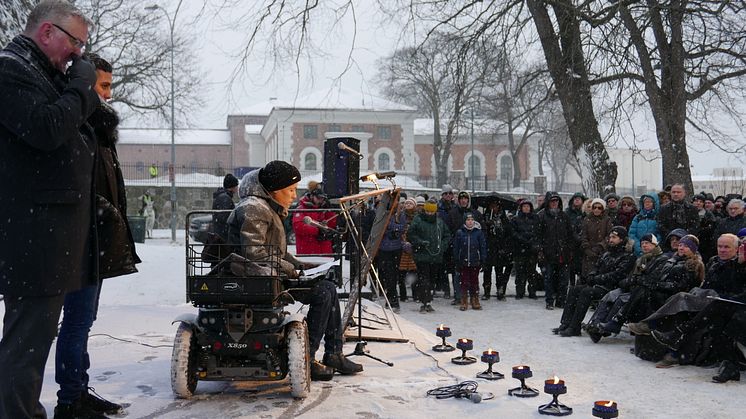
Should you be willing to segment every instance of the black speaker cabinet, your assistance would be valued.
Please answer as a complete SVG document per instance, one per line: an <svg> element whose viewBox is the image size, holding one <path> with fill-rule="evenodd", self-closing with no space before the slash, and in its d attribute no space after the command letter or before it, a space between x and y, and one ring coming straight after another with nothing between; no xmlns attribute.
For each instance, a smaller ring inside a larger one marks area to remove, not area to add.
<svg viewBox="0 0 746 419"><path fill-rule="evenodd" d="M359 152L360 148L360 140L348 137L337 137L324 140L323 192L330 198L338 198L344 196L353 195L359 193L359 175L360 161L358 156L345 150L339 148L339 144L341 143Z"/></svg>

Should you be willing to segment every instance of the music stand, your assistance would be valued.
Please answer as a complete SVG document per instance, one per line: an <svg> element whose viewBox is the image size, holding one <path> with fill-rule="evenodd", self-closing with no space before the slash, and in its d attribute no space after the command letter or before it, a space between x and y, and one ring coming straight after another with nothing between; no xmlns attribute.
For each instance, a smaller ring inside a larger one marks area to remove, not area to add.
<svg viewBox="0 0 746 419"><path fill-rule="evenodd" d="M393 209L392 198L398 197L398 190L387 189L364 193L340 199L340 205L343 215L349 226L349 231L358 250L358 257L364 256L366 264L370 264L372 259L365 246L362 242L362 236L358 228L360 224L360 213L356 224L353 219L349 209L345 206L345 202L349 202L355 200L364 200L372 196L381 195L387 199L381 201L377 210L376 220L383 221L386 226ZM349 299L356 298L357 310L357 315L358 341L353 352L345 356L365 356L372 359L389 366L393 366L393 362L385 361L372 355L365 351L367 343L362 337L362 298L361 298L363 274L365 265L361 263L357 273L357 281L356 294L351 290ZM346 328L349 317L346 308L343 318L344 327ZM370 267L374 272L376 281L378 281L378 275L374 268ZM390 203L392 206L387 209ZM386 194L392 192L394 194Z"/></svg>

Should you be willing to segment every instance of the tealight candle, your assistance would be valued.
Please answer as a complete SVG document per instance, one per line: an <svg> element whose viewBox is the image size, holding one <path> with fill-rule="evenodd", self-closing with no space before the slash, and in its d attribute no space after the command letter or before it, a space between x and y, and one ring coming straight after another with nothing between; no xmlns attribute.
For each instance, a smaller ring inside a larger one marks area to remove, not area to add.
<svg viewBox="0 0 746 419"><path fill-rule="evenodd" d="M481 357L482 362L490 364L495 363L499 361L499 353L495 351L494 352L491 348L486 351L484 351Z"/></svg>
<svg viewBox="0 0 746 419"><path fill-rule="evenodd" d="M457 348L464 351L472 350L473 348L473 341L470 339L464 338L462 338L457 341Z"/></svg>
<svg viewBox="0 0 746 419"><path fill-rule="evenodd" d="M526 378L532 377L532 372L530 366L524 365L520 365L518 366L514 366L512 369L512 376L517 379Z"/></svg>
<svg viewBox="0 0 746 419"><path fill-rule="evenodd" d="M445 326L442 323L436 330L436 336L443 338L444 337L449 337L451 336L451 332L450 328Z"/></svg>
<svg viewBox="0 0 746 419"><path fill-rule="evenodd" d="M555 376L551 379L545 380L545 385L544 389L545 393L550 394L565 394L567 391L564 381Z"/></svg>
<svg viewBox="0 0 746 419"><path fill-rule="evenodd" d="M603 401L596 401L593 408L592 412L592 416L607 419L615 418L619 415L617 403L612 401L601 400Z"/></svg>

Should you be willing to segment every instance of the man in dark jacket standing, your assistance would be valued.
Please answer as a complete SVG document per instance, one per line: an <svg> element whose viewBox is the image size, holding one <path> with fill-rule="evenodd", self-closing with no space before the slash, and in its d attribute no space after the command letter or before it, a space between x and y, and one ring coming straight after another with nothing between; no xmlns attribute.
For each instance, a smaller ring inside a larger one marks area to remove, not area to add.
<svg viewBox="0 0 746 419"><path fill-rule="evenodd" d="M679 228L686 230L689 234L698 235L698 231L700 223L698 211L691 203L687 202L685 188L680 184L674 184L671 189L671 202L662 206L657 216L657 226L660 233L661 237L665 237L673 230Z"/></svg>
<svg viewBox="0 0 746 419"><path fill-rule="evenodd" d="M534 279L536 275L537 256L540 249L539 222L539 216L534 213L534 209L532 204L529 200L525 200L519 203L519 209L516 215L511 221L511 228L513 233L514 243L513 255L516 272L515 285L516 283L516 299L522 299L526 291L526 285L528 282L528 290L529 298L535 299L537 286Z"/></svg>
<svg viewBox="0 0 746 419"><path fill-rule="evenodd" d="M116 152L119 118L115 110L105 102L111 99L112 65L94 53L85 55L96 67L97 80L94 88L102 101L88 121L95 131L97 142L97 163L95 172L96 194L96 219L98 243L99 282L68 293L65 297L63 309L64 314L56 344L55 367L55 380L60 386L58 393L58 404L55 410L55 418L89 417L104 414L119 414L124 410L121 405L109 401L89 390L88 370L91 364L87 347L88 335L97 314L102 286L101 280L137 272L135 265L140 262L126 217L127 209L124 183Z"/></svg>
<svg viewBox="0 0 746 419"><path fill-rule="evenodd" d="M570 219L562 209L562 202L560 197L556 192L552 192L548 198L547 206L540 216L540 231L541 251L540 260L542 256L546 264L546 271L544 279L546 308L550 311L555 306L559 308L564 307L569 279L568 267L572 264L573 239L572 224Z"/></svg>
<svg viewBox="0 0 746 419"><path fill-rule="evenodd" d="M229 173L224 176L223 186L213 193L213 197L212 210L232 210L236 207L233 198L238 190L239 181L233 174ZM213 214L213 232L217 234L227 243L229 239L228 234L228 225L227 220L230 214L228 211L220 213Z"/></svg>
<svg viewBox="0 0 746 419"><path fill-rule="evenodd" d="M0 418L45 417L44 408L39 402L45 366L66 293L96 282L95 227L93 222L94 190L93 178L96 148L93 131L85 122L101 102L93 88L96 78L94 66L80 57L88 35L89 20L75 7L64 1L45 1L36 6L29 16L23 34L16 37L0 54L0 137L0 178L5 180L0 187L0 221L0 294L4 294L5 312L0 354Z"/></svg>

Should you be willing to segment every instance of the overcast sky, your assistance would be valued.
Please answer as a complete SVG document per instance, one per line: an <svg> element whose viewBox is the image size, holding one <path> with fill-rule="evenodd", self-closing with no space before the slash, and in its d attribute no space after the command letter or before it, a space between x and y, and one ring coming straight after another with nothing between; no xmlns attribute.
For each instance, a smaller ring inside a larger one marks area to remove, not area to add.
<svg viewBox="0 0 746 419"><path fill-rule="evenodd" d="M301 60L299 73L291 62L278 69L273 69L266 44L258 44L247 67L234 81L230 81L239 64L235 56L245 44L245 36L251 28L247 26L227 28L239 11L223 12L217 17L208 13L195 23L193 19L202 2L185 0L175 26L186 25L195 36L196 52L206 75L204 100L205 108L197 112L190 124L195 127L226 128L226 115L239 113L255 104L278 98L286 100L320 90L333 92L337 88L377 95L377 89L372 80L376 73L376 60L390 53L399 46L411 42L410 35L402 35L397 23L384 18L372 1L359 1L356 9L357 31L350 13L331 31L332 17L323 15L311 23L310 33L324 55ZM687 132L693 174L707 175L716 167L740 167L744 165L736 156L724 153L705 141L696 139L700 136L691 130ZM631 137L637 138L637 148L658 148L650 115L636 114L615 143L617 147L626 148L632 145ZM734 137L744 140L738 127L730 125L729 130ZM171 11L178 0L173 0Z"/></svg>

